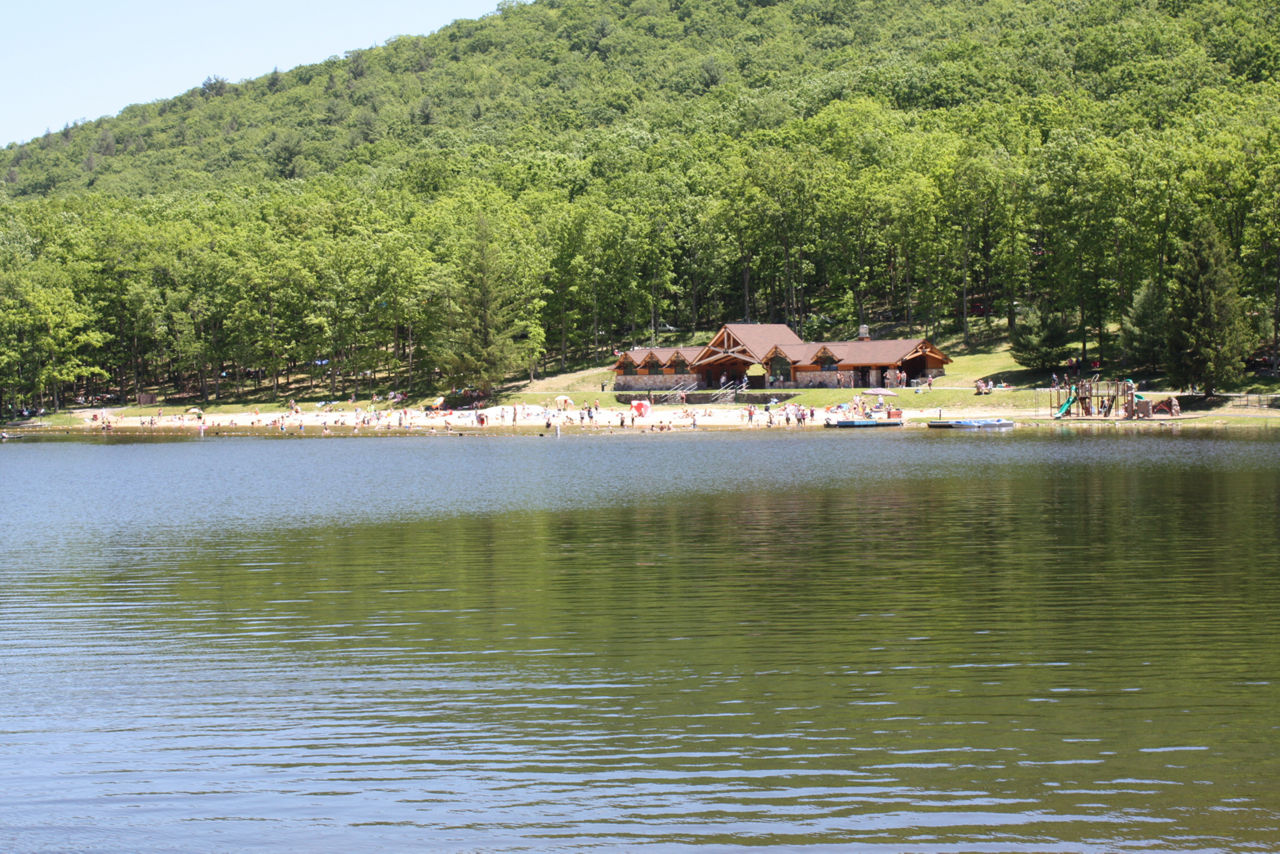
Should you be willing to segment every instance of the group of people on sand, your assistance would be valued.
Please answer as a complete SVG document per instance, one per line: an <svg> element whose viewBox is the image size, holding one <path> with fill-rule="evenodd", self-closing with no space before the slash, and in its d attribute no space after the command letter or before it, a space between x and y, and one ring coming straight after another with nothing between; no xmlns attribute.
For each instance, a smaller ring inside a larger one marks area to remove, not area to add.
<svg viewBox="0 0 1280 854"><path fill-rule="evenodd" d="M789 428L793 425L800 428L805 427L808 422L815 420L816 414L814 407L806 407L792 402L775 408L773 404L766 404L762 410L754 404L746 406L740 415L740 420L746 423L748 427L762 426L768 428L772 428L780 422Z"/></svg>
<svg viewBox="0 0 1280 854"><path fill-rule="evenodd" d="M871 404L861 395L856 395L847 406L849 414L859 418L869 418L880 412L885 412L892 408L886 401L881 400ZM837 407L828 407L828 411L841 408Z"/></svg>

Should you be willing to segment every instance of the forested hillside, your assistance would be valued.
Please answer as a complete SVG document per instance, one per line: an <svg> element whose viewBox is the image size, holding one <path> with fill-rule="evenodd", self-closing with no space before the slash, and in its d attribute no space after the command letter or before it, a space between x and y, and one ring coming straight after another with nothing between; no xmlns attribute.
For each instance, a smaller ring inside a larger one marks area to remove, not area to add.
<svg viewBox="0 0 1280 854"><path fill-rule="evenodd" d="M1058 359L1056 335L1068 334L1076 350L1161 367L1182 383L1230 384L1258 341L1273 341L1280 316L1280 12L1265 0L633 0L541 0L503 5L492 16L238 84L214 78L188 93L0 150L0 405L87 388L131 394L151 382L214 395L223 379L309 370L336 394L356 375L374 371L403 385L488 384L552 361L587 358L649 337L662 325L702 329L729 319L787 322L808 337L842 336L859 323L906 325L926 335L975 323L1008 325L1029 362Z"/></svg>

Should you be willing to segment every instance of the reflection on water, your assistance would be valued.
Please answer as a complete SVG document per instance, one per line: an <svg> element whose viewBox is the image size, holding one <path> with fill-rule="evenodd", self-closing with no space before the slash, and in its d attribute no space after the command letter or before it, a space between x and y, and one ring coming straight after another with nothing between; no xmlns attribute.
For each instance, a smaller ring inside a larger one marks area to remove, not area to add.
<svg viewBox="0 0 1280 854"><path fill-rule="evenodd" d="M1280 446L1266 438L1027 436L610 437L592 440L274 441L3 447L0 465L27 485L26 500L5 499L0 565L0 754L19 804L0 818L4 850L542 849L825 844L888 851L1265 850L1280 834L1276 616Z"/></svg>

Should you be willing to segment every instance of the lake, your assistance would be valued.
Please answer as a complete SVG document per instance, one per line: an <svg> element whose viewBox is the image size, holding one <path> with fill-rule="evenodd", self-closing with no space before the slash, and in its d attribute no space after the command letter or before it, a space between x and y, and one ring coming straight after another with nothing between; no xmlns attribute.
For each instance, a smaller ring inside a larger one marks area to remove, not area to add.
<svg viewBox="0 0 1280 854"><path fill-rule="evenodd" d="M994 435L912 430L531 437L26 441L0 444L0 765L0 849L9 852L728 850L744 846L897 852L1261 851L1280 845L1280 431L1080 432L1023 428Z"/></svg>

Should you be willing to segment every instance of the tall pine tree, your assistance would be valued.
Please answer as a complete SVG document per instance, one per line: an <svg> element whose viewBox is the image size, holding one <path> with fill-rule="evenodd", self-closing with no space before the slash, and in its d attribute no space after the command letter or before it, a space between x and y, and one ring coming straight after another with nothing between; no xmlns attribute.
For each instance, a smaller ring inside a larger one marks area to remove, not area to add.
<svg viewBox="0 0 1280 854"><path fill-rule="evenodd" d="M1175 269L1171 305L1169 375L1171 381L1183 387L1200 386L1207 395L1242 379L1245 359L1255 346L1255 337L1247 322L1244 303L1237 289L1238 273L1216 228L1208 220L1200 220L1193 226L1190 238L1182 246Z"/></svg>
<svg viewBox="0 0 1280 854"><path fill-rule="evenodd" d="M1011 355L1018 364L1032 369L1047 370L1055 368L1067 359L1072 349L1069 329L1059 316L1050 312L1032 312L1021 321L1011 335Z"/></svg>
<svg viewBox="0 0 1280 854"><path fill-rule="evenodd" d="M548 267L545 249L539 245L533 224L497 190L479 185L463 189L433 208L437 230L436 256L445 263L446 293L449 304L445 314L447 332L439 350L446 373L457 382L474 384L486 393L512 375L533 368L544 349L544 331L540 321Z"/></svg>
<svg viewBox="0 0 1280 854"><path fill-rule="evenodd" d="M1134 296L1132 306L1123 319L1121 338L1125 353L1134 367L1158 369L1166 363L1169 351L1170 311L1169 285L1164 281L1146 280Z"/></svg>

